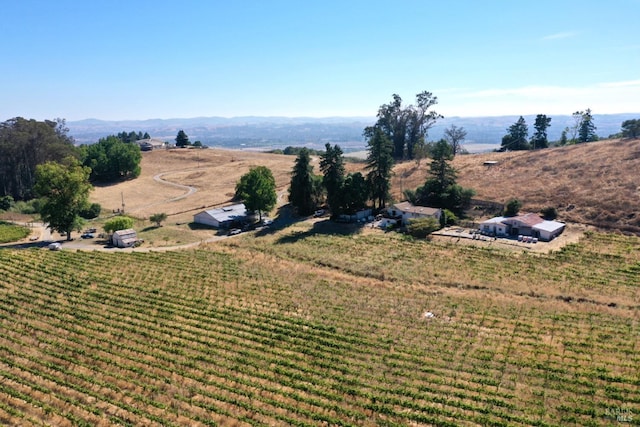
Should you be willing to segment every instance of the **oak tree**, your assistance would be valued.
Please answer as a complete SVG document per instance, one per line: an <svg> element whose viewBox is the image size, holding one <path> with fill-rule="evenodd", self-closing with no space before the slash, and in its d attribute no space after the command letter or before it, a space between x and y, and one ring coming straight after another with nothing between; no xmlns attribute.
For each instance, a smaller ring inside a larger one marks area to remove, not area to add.
<svg viewBox="0 0 640 427"><path fill-rule="evenodd" d="M90 172L89 168L81 166L75 158L67 157L63 163L47 162L36 167L36 176L34 190L37 195L43 199L39 212L43 222L48 223L51 229L67 235L67 240L71 240L71 231L81 229L83 222L80 213L88 207L88 197L92 187L88 180Z"/></svg>
<svg viewBox="0 0 640 427"><path fill-rule="evenodd" d="M271 170L264 166L258 166L253 168L246 174L242 176L236 185L236 190L235 197L243 201L247 210L251 212L258 212L260 221L262 220L262 212L267 212L274 208L277 201L276 184Z"/></svg>

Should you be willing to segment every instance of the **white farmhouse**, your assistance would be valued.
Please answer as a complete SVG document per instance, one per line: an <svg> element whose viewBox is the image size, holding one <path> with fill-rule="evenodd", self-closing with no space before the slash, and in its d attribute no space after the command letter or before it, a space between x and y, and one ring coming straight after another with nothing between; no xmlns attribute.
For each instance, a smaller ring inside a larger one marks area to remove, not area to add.
<svg viewBox="0 0 640 427"><path fill-rule="evenodd" d="M411 219L429 217L434 218L439 221L442 215L442 209L429 207L419 206L414 205L408 201L398 203L393 205L387 209L388 215L393 218L400 218L402 225L406 226Z"/></svg>

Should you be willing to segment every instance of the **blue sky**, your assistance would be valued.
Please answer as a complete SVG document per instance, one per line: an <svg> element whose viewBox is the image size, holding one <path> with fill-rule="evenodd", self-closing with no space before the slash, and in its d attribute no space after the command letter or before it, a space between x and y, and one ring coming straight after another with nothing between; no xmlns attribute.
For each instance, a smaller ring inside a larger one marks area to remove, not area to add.
<svg viewBox="0 0 640 427"><path fill-rule="evenodd" d="M0 74L3 82L0 98L0 121L17 116L39 119L62 117L71 120L94 118L109 120L222 116L375 116L380 105L391 101L394 92L411 104L416 94L426 89L439 98L435 110L446 116L486 116L532 114L570 114L590 107L595 114L640 112L640 0L543 0L526 2L510 0L322 1L164 0L50 1L23 0L2 2Z"/></svg>

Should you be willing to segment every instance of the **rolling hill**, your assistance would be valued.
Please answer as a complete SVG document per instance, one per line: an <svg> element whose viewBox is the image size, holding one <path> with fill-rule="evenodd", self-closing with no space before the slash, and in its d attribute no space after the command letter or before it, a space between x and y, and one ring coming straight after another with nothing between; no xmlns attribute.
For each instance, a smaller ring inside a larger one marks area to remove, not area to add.
<svg viewBox="0 0 640 427"><path fill-rule="evenodd" d="M499 153L495 152L460 156L456 157L452 165L458 170L459 184L476 189L476 198L503 203L512 198L518 198L523 204L523 210L536 212L545 207L552 206L557 208L560 220L588 224L607 230L616 230L640 234L640 182L637 172L640 168L640 139L630 140L609 140L586 144L532 151ZM396 165L393 185L395 198L401 199L402 189L415 188L424 182L429 164L423 162L419 168L412 162ZM496 161L495 166L485 166L485 161Z"/></svg>

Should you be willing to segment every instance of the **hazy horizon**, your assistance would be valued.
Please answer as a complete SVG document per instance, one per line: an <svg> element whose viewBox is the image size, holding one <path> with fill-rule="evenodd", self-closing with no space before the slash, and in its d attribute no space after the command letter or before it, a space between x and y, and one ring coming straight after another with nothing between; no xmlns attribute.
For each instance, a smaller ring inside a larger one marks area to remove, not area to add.
<svg viewBox="0 0 640 427"><path fill-rule="evenodd" d="M6 41L3 52L3 74L5 81L0 116L41 119L61 117L73 122L91 117L106 121L201 117L371 117L397 93L407 105L413 103L417 93L427 90L439 98L434 110L446 117L494 117L537 114L562 115L589 108L596 114L613 114L636 111L640 92L640 28L635 22L640 10L640 2L625 0L594 2L541 0L534 6L519 2L427 2L407 0L392 4L379 0L328 1L303 4L289 0L270 2L199 2L179 4L166 0L114 4L73 0L53 2L26 0L4 4L0 38Z"/></svg>

